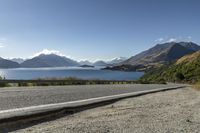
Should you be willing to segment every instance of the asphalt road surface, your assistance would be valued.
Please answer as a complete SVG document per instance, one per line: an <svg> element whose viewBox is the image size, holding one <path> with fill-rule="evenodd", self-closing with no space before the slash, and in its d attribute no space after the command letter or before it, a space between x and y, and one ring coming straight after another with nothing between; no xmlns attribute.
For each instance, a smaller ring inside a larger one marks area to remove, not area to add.
<svg viewBox="0 0 200 133"><path fill-rule="evenodd" d="M66 86L59 86L37 87L16 87L4 88L0 88L0 110L5 110L19 108L32 106L48 104L66 102L70 101L74 101L86 99L100 97L114 95L133 92L163 88L177 86L177 85L170 84L172 85L152 85L146 84L148 85L134 84L126 84L122 85L88 85Z"/></svg>

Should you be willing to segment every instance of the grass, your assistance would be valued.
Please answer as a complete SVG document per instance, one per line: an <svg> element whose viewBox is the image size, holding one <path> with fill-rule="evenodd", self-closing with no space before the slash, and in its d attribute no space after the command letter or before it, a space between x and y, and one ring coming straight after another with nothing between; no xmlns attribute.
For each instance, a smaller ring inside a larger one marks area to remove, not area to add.
<svg viewBox="0 0 200 133"><path fill-rule="evenodd" d="M0 83L0 87L10 87L13 86L9 83Z"/></svg>
<svg viewBox="0 0 200 133"><path fill-rule="evenodd" d="M12 83L14 82L0 83L0 88L3 87L17 87L34 86L57 86L74 85L99 85L108 84L112 85L123 84L167 84L164 82L156 82L140 81L111 81L107 80L109 81L95 80L74 80L58 81L60 80L54 81L37 80L33 81L35 82L20 81L16 83L17 82Z"/></svg>
<svg viewBox="0 0 200 133"><path fill-rule="evenodd" d="M32 86L56 86L73 85L90 85L107 84L113 85L120 84L159 84L165 84L167 83L161 80L158 82L151 82L144 80L134 80L128 81L122 80L124 81L112 80L100 80L96 79L90 80L84 80L73 77L67 77L65 78L42 78L31 80L17 80L13 81L4 79L0 79L0 87L15 87Z"/></svg>
<svg viewBox="0 0 200 133"><path fill-rule="evenodd" d="M195 84L194 83L193 88L195 88L195 89L200 91L200 82L199 82Z"/></svg>
<svg viewBox="0 0 200 133"><path fill-rule="evenodd" d="M98 79L92 80L85 80L69 77L71 78L62 78L64 79L58 78L60 79L54 78L47 78L43 79L27 80L0 80L0 87L11 87L16 86L14 87L31 86L55 86L72 85L90 85L107 84L129 84L142 83L138 81L126 81L108 80L96 80Z"/></svg>

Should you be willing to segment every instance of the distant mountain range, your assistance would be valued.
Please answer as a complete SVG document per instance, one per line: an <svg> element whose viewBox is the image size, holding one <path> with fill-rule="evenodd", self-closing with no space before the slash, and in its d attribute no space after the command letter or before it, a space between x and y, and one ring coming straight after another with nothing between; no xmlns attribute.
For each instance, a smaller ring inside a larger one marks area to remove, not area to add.
<svg viewBox="0 0 200 133"><path fill-rule="evenodd" d="M169 43L158 44L151 48L136 55L131 57L128 59L124 57L116 58L112 60L108 61L104 61L100 60L95 62L94 63L86 60L87 61L81 61L79 62L66 57L54 54L41 54L38 56L25 60L18 58L11 59L11 60L0 58L0 68L16 68L20 67L29 68L50 67L58 67L79 66L99 66L108 67L105 69L115 70L132 71L136 70L137 71L146 71L150 69L159 67L163 65L172 63L184 56L195 52L199 50L200 50L200 46L192 42L167 42Z"/></svg>
<svg viewBox="0 0 200 133"><path fill-rule="evenodd" d="M92 66L90 65L95 66L111 66L122 62L126 60L128 58L124 57L118 57L120 58L115 58L109 61L104 61L100 60L93 63L94 62L86 61L88 60L77 62L81 65L88 65Z"/></svg>
<svg viewBox="0 0 200 133"><path fill-rule="evenodd" d="M93 65L93 63L89 61L85 60L86 61L83 61L77 62L81 65Z"/></svg>
<svg viewBox="0 0 200 133"><path fill-rule="evenodd" d="M20 58L14 58L10 59L7 59L12 61L15 62L16 62L20 64L25 61L24 59Z"/></svg>
<svg viewBox="0 0 200 133"><path fill-rule="evenodd" d="M97 61L92 64L92 65L97 66L108 66L108 64L104 61Z"/></svg>
<svg viewBox="0 0 200 133"><path fill-rule="evenodd" d="M0 58L0 68L19 68L20 67L19 63L11 61L6 59Z"/></svg>
<svg viewBox="0 0 200 133"><path fill-rule="evenodd" d="M32 68L49 67L61 67L78 66L84 66L84 67L88 66L92 67L93 66L104 66L102 67L108 66L113 64L110 63L114 63L122 61L122 59L121 58L117 58L112 60L108 62L104 61L97 61L93 63L86 60L87 61L82 61L78 62L67 57L54 54L41 54L38 56L34 57L30 59L26 59L26 60L20 58L6 59L0 58L0 68L20 68L18 67L27 68Z"/></svg>
<svg viewBox="0 0 200 133"><path fill-rule="evenodd" d="M118 57L120 58L116 58L110 61L105 62L108 64L114 64L112 65L117 64L118 64L128 59L125 57Z"/></svg>
<svg viewBox="0 0 200 133"><path fill-rule="evenodd" d="M79 64L79 63L75 61L63 56L59 56L54 54L44 55L46 54L42 54L38 56L31 59L27 60L20 64L22 66L20 67L31 68L47 67L58 67L73 66L78 66Z"/></svg>
<svg viewBox="0 0 200 133"><path fill-rule="evenodd" d="M162 66L163 64L167 64L171 63L184 56L195 52L199 50L200 50L200 46L192 42L168 42L170 43L158 44L155 46L132 57L120 63L113 67L109 67L106 69L117 70L132 70L136 68L138 69L136 70L140 70L142 71L158 67Z"/></svg>

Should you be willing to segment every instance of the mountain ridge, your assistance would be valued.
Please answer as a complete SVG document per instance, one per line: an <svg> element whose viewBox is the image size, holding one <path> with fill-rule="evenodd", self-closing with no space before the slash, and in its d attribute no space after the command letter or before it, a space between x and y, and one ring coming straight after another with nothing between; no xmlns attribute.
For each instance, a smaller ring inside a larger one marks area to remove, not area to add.
<svg viewBox="0 0 200 133"><path fill-rule="evenodd" d="M25 61L22 64L21 62L21 67L31 68L32 67L61 67L74 66L78 66L79 64L79 63L73 60L66 57L57 55L56 54L52 54L44 55L46 54L42 54L40 55L35 57L31 59L29 59Z"/></svg>
<svg viewBox="0 0 200 133"><path fill-rule="evenodd" d="M133 70L138 71L145 71L150 69L159 67L163 65L169 64L174 62L180 58L184 56L195 52L199 50L200 50L200 46L192 42L166 42L168 43L158 44L153 47L138 54L127 59L123 57L114 59L109 61L106 61L100 60L93 63L86 60L87 61L82 61L78 62L76 61L61 55L53 54L55 53L47 54L41 54L37 56L30 59L28 59L24 61L21 59L16 58L12 59L11 58L9 63L9 60L2 60L1 63L1 68L10 68L17 67L15 68L22 67L28 68L49 67L59 67L76 66L85 65L102 66L107 67L106 69L114 70L133 71Z"/></svg>
<svg viewBox="0 0 200 133"><path fill-rule="evenodd" d="M131 57L125 61L118 64L113 67L108 67L105 69L114 70L133 71L135 68L135 71L147 71L154 68L160 67L163 65L170 64L174 62L178 59L188 54L190 54L200 50L200 46L192 42L166 42L168 43L159 44L155 45L155 46L136 55ZM131 67L132 65L132 69Z"/></svg>
<svg viewBox="0 0 200 133"><path fill-rule="evenodd" d="M0 68L19 68L20 66L20 64L16 62L5 59L4 59L0 57Z"/></svg>
<svg viewBox="0 0 200 133"><path fill-rule="evenodd" d="M185 54L189 54L196 51L200 50L200 46L192 42L167 42L169 43L158 44L155 46L149 49L134 56L133 56L127 60L121 63L123 64L136 65L140 65L146 63L152 63L161 61L173 61L185 55ZM171 54L180 54L175 56L176 57L169 58ZM180 49L181 51L178 50ZM180 52L182 53L177 53ZM184 49L184 53L183 51Z"/></svg>
<svg viewBox="0 0 200 133"><path fill-rule="evenodd" d="M25 61L25 59L19 58L13 58L11 59L6 59L8 60L12 60L10 61L16 62L20 64Z"/></svg>

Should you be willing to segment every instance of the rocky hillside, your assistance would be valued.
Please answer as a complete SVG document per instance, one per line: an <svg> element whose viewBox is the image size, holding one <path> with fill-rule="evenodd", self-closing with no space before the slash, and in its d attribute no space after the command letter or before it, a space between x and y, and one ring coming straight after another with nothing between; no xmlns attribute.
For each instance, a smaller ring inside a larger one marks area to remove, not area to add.
<svg viewBox="0 0 200 133"><path fill-rule="evenodd" d="M125 69L124 66L128 66L130 68L131 65L134 68L139 68L136 70L143 70L141 71L148 70L149 70L153 68L158 68L162 66L163 65L169 64L174 62L178 59L184 56L195 52L199 50L200 50L200 46L194 43L190 42L168 42L170 43L159 44L147 50L142 52L115 66L114 65L113 70L128 70L130 69ZM112 68L107 68L112 70ZM123 67L120 67L121 66ZM121 69L122 68L124 69Z"/></svg>
<svg viewBox="0 0 200 133"><path fill-rule="evenodd" d="M178 59L183 56L197 51L200 50L200 46L197 45L197 44L190 42L178 42L180 43L174 42L169 42L171 43L158 44L150 49L132 57L127 60L121 63L124 63L122 64L137 65L143 65L153 63L159 63L157 62L163 63L170 62Z"/></svg>
<svg viewBox="0 0 200 133"><path fill-rule="evenodd" d="M161 80L176 82L185 82L194 83L198 81L200 81L200 51L198 51L190 55L187 55L183 57L178 60L172 65L168 66L164 66L156 70L154 70L148 73L143 77L142 76L142 80L151 81L163 81Z"/></svg>

